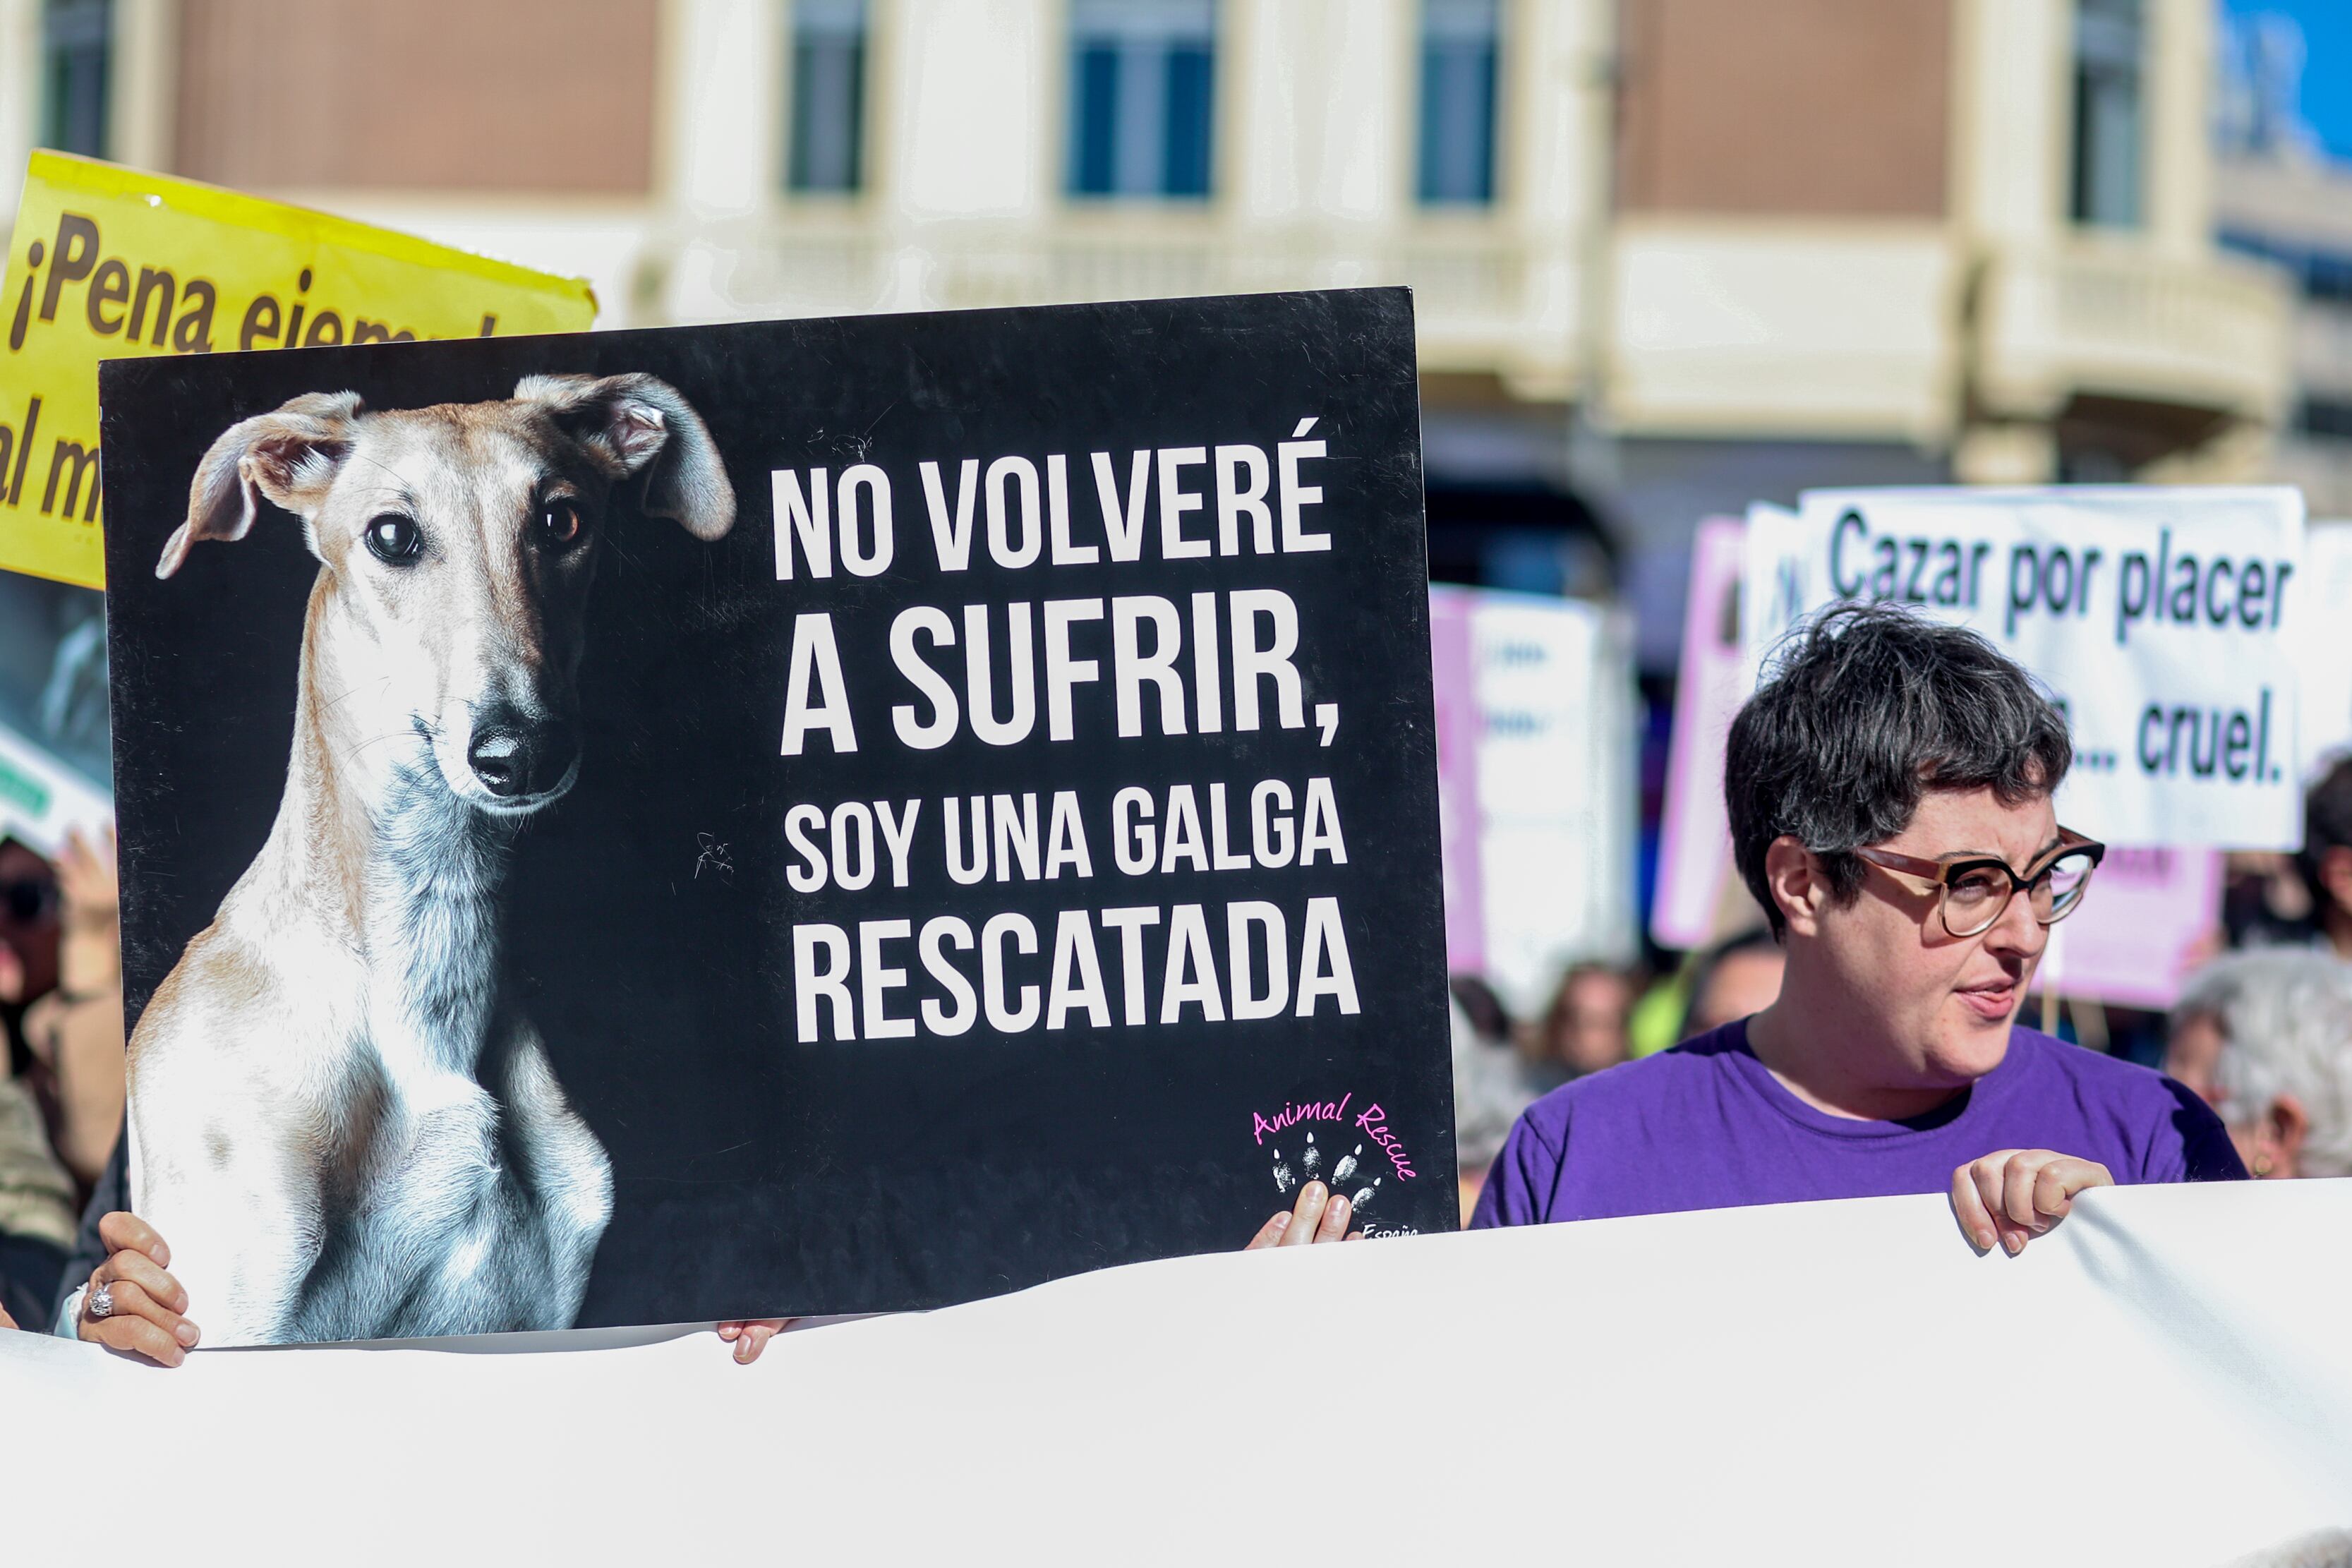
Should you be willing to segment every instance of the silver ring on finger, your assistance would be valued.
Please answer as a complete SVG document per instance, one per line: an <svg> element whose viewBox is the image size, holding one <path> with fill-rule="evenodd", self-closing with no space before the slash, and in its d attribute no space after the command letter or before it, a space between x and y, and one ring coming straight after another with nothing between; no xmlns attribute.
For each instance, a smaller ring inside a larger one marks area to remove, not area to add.
<svg viewBox="0 0 2352 1568"><path fill-rule="evenodd" d="M102 1321L113 1315L115 1309L110 1282L97 1282L92 1285L86 1302L88 1315L93 1321Z"/></svg>

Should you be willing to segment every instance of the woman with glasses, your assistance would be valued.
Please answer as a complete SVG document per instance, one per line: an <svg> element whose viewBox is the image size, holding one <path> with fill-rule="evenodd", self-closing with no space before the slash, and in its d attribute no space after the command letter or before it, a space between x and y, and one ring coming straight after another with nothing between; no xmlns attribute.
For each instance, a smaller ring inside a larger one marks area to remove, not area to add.
<svg viewBox="0 0 2352 1568"><path fill-rule="evenodd" d="M2087 897L2105 847L2057 823L2052 797L2073 761L2064 720L2026 673L1981 637L1892 605L1851 605L1825 615L1788 647L1730 729L1724 784L1738 868L1787 953L1779 998L1769 1006L1650 1058L1568 1085L1530 1107L1514 1129L1481 1195L1474 1227L1907 1192L1948 1194L1965 1236L1979 1249L2015 1252L2063 1216L2074 1194L2095 1184L2243 1177L2244 1170L2220 1121L2193 1095L2158 1073L2060 1042L2015 1022L2053 926Z"/></svg>

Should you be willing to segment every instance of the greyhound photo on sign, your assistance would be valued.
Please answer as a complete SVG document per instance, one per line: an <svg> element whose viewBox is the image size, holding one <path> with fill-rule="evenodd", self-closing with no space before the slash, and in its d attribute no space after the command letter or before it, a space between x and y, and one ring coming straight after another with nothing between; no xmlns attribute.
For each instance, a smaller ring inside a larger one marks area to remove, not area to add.
<svg viewBox="0 0 2352 1568"><path fill-rule="evenodd" d="M642 510L715 542L733 524L735 496L700 418L673 388L650 375L529 375L506 400L377 412L349 392L308 394L222 432L205 456L153 574L171 579L199 543L244 540L264 498L298 517L318 566L301 635L294 742L274 829L252 862L155 991L131 1041L131 1152L145 1217L171 1240L180 1276L215 1344L412 1336L571 1326L613 1205L606 1151L570 1103L502 965L502 889L515 837L569 792L582 769L577 680L586 605L617 483L642 482Z"/></svg>
<svg viewBox="0 0 2352 1568"><path fill-rule="evenodd" d="M1113 1265L1243 1246L1276 1204L1253 1119L1287 1103L1348 1106L1316 1144L1372 1163L1347 1194L1382 1236L1457 1226L1413 323L1403 289L1364 289L123 359L100 367L107 616L131 1082L128 1205L163 1237L205 1346L931 1310Z"/></svg>

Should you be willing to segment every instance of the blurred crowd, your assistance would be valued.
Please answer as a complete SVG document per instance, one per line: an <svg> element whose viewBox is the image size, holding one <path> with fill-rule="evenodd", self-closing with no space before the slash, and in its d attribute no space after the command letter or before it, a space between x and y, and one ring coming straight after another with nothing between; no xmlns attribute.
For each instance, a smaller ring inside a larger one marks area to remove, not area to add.
<svg viewBox="0 0 2352 1568"><path fill-rule="evenodd" d="M0 1308L27 1328L48 1324L85 1205L111 1157L122 1125L125 1099L125 1039L115 851L110 833L94 842L74 835L52 862L16 839L0 840L0 1030L5 1033L5 1072L0 1074Z"/></svg>
<svg viewBox="0 0 2352 1568"><path fill-rule="evenodd" d="M2223 1118L2250 1171L2259 1177L2352 1175L2352 757L2334 763L2306 793L2305 848L2297 854L2231 854L2220 918L2201 963L2168 1014L2103 1005L2085 1000L2031 997L2020 1016L2077 1042L2158 1068L2201 1096ZM1768 1006L1780 993L1783 956L1758 912L1754 925L1688 954L1654 949L1635 969L1585 963L1568 967L1539 1016L1514 1017L1481 976L1457 973L1451 980L1457 1136L1465 1216L1517 1116L1559 1084L1655 1053Z"/></svg>

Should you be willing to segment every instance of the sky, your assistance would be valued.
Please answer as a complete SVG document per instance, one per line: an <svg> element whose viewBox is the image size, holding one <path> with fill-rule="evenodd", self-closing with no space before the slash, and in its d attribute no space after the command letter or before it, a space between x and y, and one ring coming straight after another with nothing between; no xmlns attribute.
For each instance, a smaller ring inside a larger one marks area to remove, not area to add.
<svg viewBox="0 0 2352 1568"><path fill-rule="evenodd" d="M2352 160L2352 0L2225 0L2232 15L2283 14L2294 19L2303 29L2307 53L2302 89L2302 113L2335 158Z"/></svg>

